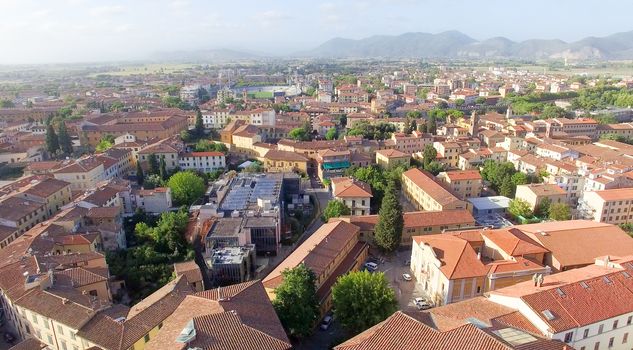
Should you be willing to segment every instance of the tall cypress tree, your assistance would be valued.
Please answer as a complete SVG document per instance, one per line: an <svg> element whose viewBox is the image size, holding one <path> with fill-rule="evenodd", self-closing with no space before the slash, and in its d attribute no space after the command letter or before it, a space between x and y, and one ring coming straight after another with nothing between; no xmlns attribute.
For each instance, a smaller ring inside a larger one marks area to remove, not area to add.
<svg viewBox="0 0 633 350"><path fill-rule="evenodd" d="M138 160L136 166L136 172L137 182L139 186L142 186L144 181L144 175L140 160Z"/></svg>
<svg viewBox="0 0 633 350"><path fill-rule="evenodd" d="M202 113L201 113L200 109L197 109L195 123L195 131L196 135L201 136L205 135L204 134L204 129Z"/></svg>
<svg viewBox="0 0 633 350"><path fill-rule="evenodd" d="M389 181L378 215L378 221L375 230L374 240L376 245L382 250L386 252L392 252L396 250L400 243L404 225L403 218L402 207L397 197L397 190L394 181Z"/></svg>
<svg viewBox="0 0 633 350"><path fill-rule="evenodd" d="M149 168L149 173L152 174L159 174L159 164L157 156L154 154L150 154L148 158Z"/></svg>
<svg viewBox="0 0 633 350"><path fill-rule="evenodd" d="M59 148L59 141L56 133L52 124L51 122L47 127L46 136L46 144L47 150L52 156L56 153Z"/></svg>
<svg viewBox="0 0 633 350"><path fill-rule="evenodd" d="M72 154L73 149L72 146L72 142L64 121L62 121L59 126L58 133L58 140L60 149L61 149L64 154L68 155Z"/></svg>
<svg viewBox="0 0 633 350"><path fill-rule="evenodd" d="M165 180L167 179L167 175L166 164L164 154L160 159L160 163L159 174L162 179Z"/></svg>

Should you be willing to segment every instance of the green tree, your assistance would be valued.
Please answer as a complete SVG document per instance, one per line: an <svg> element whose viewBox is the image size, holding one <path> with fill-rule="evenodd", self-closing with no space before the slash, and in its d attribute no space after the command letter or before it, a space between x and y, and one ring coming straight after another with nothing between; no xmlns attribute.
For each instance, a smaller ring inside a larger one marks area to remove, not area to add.
<svg viewBox="0 0 633 350"><path fill-rule="evenodd" d="M432 161L436 161L437 157L437 151L433 146L432 144L427 144L429 145L426 145L423 151L423 162L425 169Z"/></svg>
<svg viewBox="0 0 633 350"><path fill-rule="evenodd" d="M528 202L522 199L515 198L510 201L508 210L512 215L516 217L520 216L526 218L532 217L533 215L532 211Z"/></svg>
<svg viewBox="0 0 633 350"><path fill-rule="evenodd" d="M15 106L15 105L11 100L7 99L1 99L0 102L0 108L14 108Z"/></svg>
<svg viewBox="0 0 633 350"><path fill-rule="evenodd" d="M225 153L229 152L228 151L228 149L225 144L221 143L217 143L209 140L203 139L197 142L194 148L196 152L208 152L215 151Z"/></svg>
<svg viewBox="0 0 633 350"><path fill-rule="evenodd" d="M123 110L124 106L124 104L120 101L115 101L109 106L109 110L112 112L117 112Z"/></svg>
<svg viewBox="0 0 633 350"><path fill-rule="evenodd" d="M331 218L333 218L351 214L350 208L345 205L342 201L338 200L332 200L328 202L327 206L323 212L323 216L322 217L323 221L327 222Z"/></svg>
<svg viewBox="0 0 633 350"><path fill-rule="evenodd" d="M569 206L567 204L563 203L555 203L550 205L549 210L549 219L558 221L569 220L571 217L571 210Z"/></svg>
<svg viewBox="0 0 633 350"><path fill-rule="evenodd" d="M251 173L259 173L264 171L263 166L261 162L257 161L252 161L250 165L243 170L244 172Z"/></svg>
<svg viewBox="0 0 633 350"><path fill-rule="evenodd" d="M170 177L166 185L171 189L174 201L179 205L191 205L204 194L205 190L204 180L193 172L186 171L182 172L179 172Z"/></svg>
<svg viewBox="0 0 633 350"><path fill-rule="evenodd" d="M401 241L402 232L404 225L402 207L398 197L398 192L394 182L390 181L385 191L382 201L378 216L378 221L375 228L374 240L377 246L382 250L386 252L393 252L399 245Z"/></svg>
<svg viewBox="0 0 633 350"><path fill-rule="evenodd" d="M148 158L149 168L149 174L159 174L160 170L159 169L159 161L157 156L155 155L157 154L150 154Z"/></svg>
<svg viewBox="0 0 633 350"><path fill-rule="evenodd" d="M418 124L417 126L417 121L414 119L412 119L410 125L408 133L411 134L412 132L417 130Z"/></svg>
<svg viewBox="0 0 633 350"><path fill-rule="evenodd" d="M70 136L68 133L66 126L64 121L61 121L58 130L58 140L60 148L64 154L69 155L73 153L72 142Z"/></svg>
<svg viewBox="0 0 633 350"><path fill-rule="evenodd" d="M502 181L501 185L499 189L499 195L511 198L515 197L516 187L513 183L511 178L509 177L505 177Z"/></svg>
<svg viewBox="0 0 633 350"><path fill-rule="evenodd" d="M436 129L437 125L436 124L436 117L433 115L430 115L426 124L427 126L427 132L435 135L437 130Z"/></svg>
<svg viewBox="0 0 633 350"><path fill-rule="evenodd" d="M136 172L137 184L140 186L142 186L144 181L144 173L140 161L137 161L136 164Z"/></svg>
<svg viewBox="0 0 633 350"><path fill-rule="evenodd" d="M97 152L104 152L114 146L114 137L111 135L105 135L100 141L95 148Z"/></svg>
<svg viewBox="0 0 633 350"><path fill-rule="evenodd" d="M338 138L338 132L336 128L331 128L325 133L327 134L325 136L327 140L334 140Z"/></svg>
<svg viewBox="0 0 633 350"><path fill-rule="evenodd" d="M153 189L158 187L162 187L164 185L164 181L162 180L158 174L151 174L147 176L146 176L143 182L144 188L147 189Z"/></svg>
<svg viewBox="0 0 633 350"><path fill-rule="evenodd" d="M439 174L440 172L444 171L444 165L441 163L437 161L431 161L431 162L427 164L424 168L424 170L428 171L430 173L435 176Z"/></svg>
<svg viewBox="0 0 633 350"><path fill-rule="evenodd" d="M518 171L511 176L511 180L512 184L516 186L520 185L527 184L529 183L529 179L527 175Z"/></svg>
<svg viewBox="0 0 633 350"><path fill-rule="evenodd" d="M204 135L204 127L202 114L200 110L201 109L197 109L196 114L195 125L194 130L195 134L199 136L200 137Z"/></svg>
<svg viewBox="0 0 633 350"><path fill-rule="evenodd" d="M188 130L182 130L180 133L180 137L182 141L186 143L191 141L191 136Z"/></svg>
<svg viewBox="0 0 633 350"><path fill-rule="evenodd" d="M351 272L339 278L336 283L332 288L332 298L335 317L347 330L353 334L359 333L383 321L398 309L398 303L393 289L391 289L383 273L371 273L367 271L361 271L357 272Z"/></svg>
<svg viewBox="0 0 633 350"><path fill-rule="evenodd" d="M272 303L275 310L281 322L289 336L300 339L310 335L312 331L319 314L319 306L316 294L316 278L313 272L302 263L291 269L286 269L281 273L283 280L281 284L275 289L275 298Z"/></svg>
<svg viewBox="0 0 633 350"><path fill-rule="evenodd" d="M406 113L406 117L409 118L414 119L418 119L422 117L422 115L421 111L415 110L411 110Z"/></svg>
<svg viewBox="0 0 633 350"><path fill-rule="evenodd" d="M552 205L551 201L549 198L545 197L540 202L535 209L535 210L534 214L539 217L546 218L544 217L549 217L549 213Z"/></svg>
<svg viewBox="0 0 633 350"><path fill-rule="evenodd" d="M47 151L52 155L54 155L59 149L59 143L57 134L56 134L53 126L51 122L47 127L46 134L46 139L45 137Z"/></svg>
<svg viewBox="0 0 633 350"><path fill-rule="evenodd" d="M419 124L418 127L418 131L422 133L427 133L427 124L423 122L424 123Z"/></svg>
<svg viewBox="0 0 633 350"><path fill-rule="evenodd" d="M166 180L168 175L167 172L165 159L164 155L161 155L159 165L159 174L161 178L161 179Z"/></svg>
<svg viewBox="0 0 633 350"><path fill-rule="evenodd" d="M463 99L456 99L454 102L456 106L461 106L465 104L465 100Z"/></svg>

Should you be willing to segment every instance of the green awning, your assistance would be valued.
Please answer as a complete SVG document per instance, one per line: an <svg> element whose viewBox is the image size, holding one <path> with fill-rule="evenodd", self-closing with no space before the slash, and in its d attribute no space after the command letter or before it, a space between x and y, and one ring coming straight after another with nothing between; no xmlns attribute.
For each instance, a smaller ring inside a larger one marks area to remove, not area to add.
<svg viewBox="0 0 633 350"><path fill-rule="evenodd" d="M331 170L338 169L349 168L351 165L349 161L341 161L339 162L334 162L324 163L323 165L323 169L326 170Z"/></svg>

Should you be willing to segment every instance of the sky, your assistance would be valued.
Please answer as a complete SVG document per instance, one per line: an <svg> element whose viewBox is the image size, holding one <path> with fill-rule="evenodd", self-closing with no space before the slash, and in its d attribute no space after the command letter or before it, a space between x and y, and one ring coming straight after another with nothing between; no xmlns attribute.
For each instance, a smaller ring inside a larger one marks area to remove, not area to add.
<svg viewBox="0 0 633 350"><path fill-rule="evenodd" d="M0 0L0 64L96 62L149 59L159 52L206 49L232 49L255 53L278 55L289 54L313 48L334 37L358 39L374 35L394 35L410 32L437 33L448 30L458 30L478 40L501 36L517 41L534 38L573 41L589 36L604 36L618 32L633 30L629 15L633 12L633 1L613 0L541 0L521 1L499 0L296 0L25 0Z"/></svg>

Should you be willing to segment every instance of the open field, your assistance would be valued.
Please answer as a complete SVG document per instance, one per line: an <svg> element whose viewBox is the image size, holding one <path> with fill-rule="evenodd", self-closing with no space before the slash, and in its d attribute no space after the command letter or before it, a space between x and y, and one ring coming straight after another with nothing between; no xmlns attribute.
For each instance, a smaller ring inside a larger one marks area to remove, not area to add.
<svg viewBox="0 0 633 350"><path fill-rule="evenodd" d="M164 73L165 74L173 73L194 67L196 65L190 64L173 64L167 63L163 64L155 63L150 64L146 64L123 66L118 68L114 67L112 71L94 73L88 76L95 77L99 75L124 76L148 74Z"/></svg>

